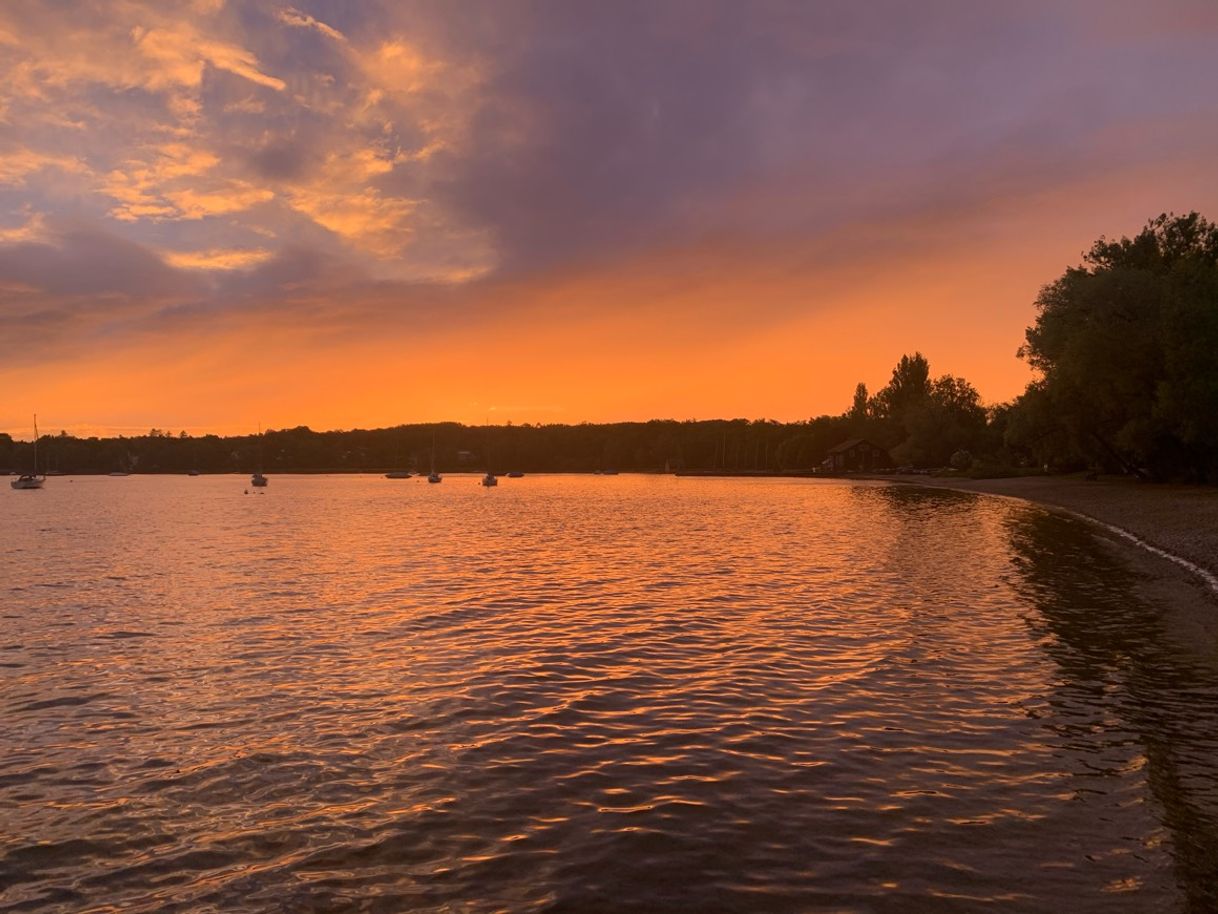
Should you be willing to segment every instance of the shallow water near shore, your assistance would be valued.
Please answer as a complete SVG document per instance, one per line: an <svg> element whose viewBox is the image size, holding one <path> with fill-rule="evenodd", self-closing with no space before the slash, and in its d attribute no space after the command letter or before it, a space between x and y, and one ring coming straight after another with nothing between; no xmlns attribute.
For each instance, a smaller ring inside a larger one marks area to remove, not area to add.
<svg viewBox="0 0 1218 914"><path fill-rule="evenodd" d="M0 911L859 911L1210 911L1218 909L1218 672L1173 643L1159 607L1138 595L1137 572L1081 522L1027 504L949 491L827 480L527 476L484 491L473 476L448 476L442 485L365 476L273 477L265 495L243 495L244 477L53 478L42 492L2 492L0 578Z"/></svg>

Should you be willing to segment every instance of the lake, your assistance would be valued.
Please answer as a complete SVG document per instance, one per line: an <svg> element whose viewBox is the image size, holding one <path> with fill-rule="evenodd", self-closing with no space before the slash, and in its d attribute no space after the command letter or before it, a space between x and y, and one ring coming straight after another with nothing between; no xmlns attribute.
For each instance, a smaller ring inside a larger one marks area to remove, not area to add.
<svg viewBox="0 0 1218 914"><path fill-rule="evenodd" d="M441 485L368 476L272 476L264 495L244 495L246 477L52 478L42 492L0 492L0 911L91 912L893 911L1218 911L1218 671L1179 645L1138 586L1140 572L1083 522L1010 500L857 481L527 476L484 491L473 476L448 476Z"/></svg>

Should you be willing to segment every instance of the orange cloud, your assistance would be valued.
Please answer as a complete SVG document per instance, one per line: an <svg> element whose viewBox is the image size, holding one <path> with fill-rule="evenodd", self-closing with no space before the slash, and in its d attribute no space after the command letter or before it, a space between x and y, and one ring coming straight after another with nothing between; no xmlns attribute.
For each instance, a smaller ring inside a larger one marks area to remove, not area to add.
<svg viewBox="0 0 1218 914"><path fill-rule="evenodd" d="M214 270L223 270L246 269L267 261L272 256L272 252L265 249L211 249L199 251L166 251L163 256L166 262L175 267L183 269Z"/></svg>
<svg viewBox="0 0 1218 914"><path fill-rule="evenodd" d="M287 8L279 11L278 18L281 22L293 26L315 30L338 42L346 43L347 39L342 33L323 22L311 16L293 8Z"/></svg>
<svg viewBox="0 0 1218 914"><path fill-rule="evenodd" d="M33 176L48 170L55 170L75 174L88 174L90 170L87 164L76 157L68 154L46 153L24 148L19 148L0 154L0 185L23 185Z"/></svg>

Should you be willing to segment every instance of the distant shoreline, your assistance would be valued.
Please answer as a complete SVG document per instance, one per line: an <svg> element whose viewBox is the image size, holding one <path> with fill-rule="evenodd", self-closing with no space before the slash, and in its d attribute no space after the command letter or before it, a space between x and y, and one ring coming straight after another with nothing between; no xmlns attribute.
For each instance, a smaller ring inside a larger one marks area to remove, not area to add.
<svg viewBox="0 0 1218 914"><path fill-rule="evenodd" d="M1011 497L1065 510L1093 521L1167 559L1182 559L1206 580L1212 594L1218 598L1218 487L1148 484L1121 477L1106 477L1093 481L1067 476L1033 476L987 479L951 478L901 475L868 477L901 484L940 488Z"/></svg>

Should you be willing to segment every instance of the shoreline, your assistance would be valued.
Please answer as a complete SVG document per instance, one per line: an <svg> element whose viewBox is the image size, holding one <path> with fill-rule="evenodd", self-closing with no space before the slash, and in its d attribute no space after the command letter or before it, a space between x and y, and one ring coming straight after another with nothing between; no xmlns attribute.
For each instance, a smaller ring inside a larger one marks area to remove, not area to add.
<svg viewBox="0 0 1218 914"><path fill-rule="evenodd" d="M1076 477L1018 477L976 480L920 476L869 476L902 484L942 488L1016 498L1067 511L1093 521L1140 546L1169 559L1183 559L1185 567L1202 577L1218 593L1218 488L1195 486L1149 484L1118 477L1089 481Z"/></svg>
<svg viewBox="0 0 1218 914"><path fill-rule="evenodd" d="M1191 654L1218 663L1218 489L1175 485L1153 485L1120 478L1089 481L1076 477L1020 477L980 480L917 476L868 476L898 484L1017 499L1064 513L1094 525L1096 538L1126 557L1139 576L1138 595L1161 610L1170 634Z"/></svg>

